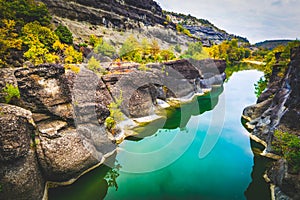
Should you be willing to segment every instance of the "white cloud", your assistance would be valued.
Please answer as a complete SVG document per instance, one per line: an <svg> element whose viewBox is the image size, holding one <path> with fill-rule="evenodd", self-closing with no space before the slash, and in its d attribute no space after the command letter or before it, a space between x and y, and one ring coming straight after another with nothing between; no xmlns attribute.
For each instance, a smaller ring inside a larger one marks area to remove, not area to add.
<svg viewBox="0 0 300 200"><path fill-rule="evenodd" d="M300 14L299 10L300 6L300 1L296 0L212 0L208 1L200 0L186 0L182 1L176 0L158 0L159 4L165 9L171 11L179 12L187 14L191 14L197 17L207 19L218 27L227 31L227 32L246 37L253 43L268 39L277 39L284 38L291 39L300 38Z"/></svg>

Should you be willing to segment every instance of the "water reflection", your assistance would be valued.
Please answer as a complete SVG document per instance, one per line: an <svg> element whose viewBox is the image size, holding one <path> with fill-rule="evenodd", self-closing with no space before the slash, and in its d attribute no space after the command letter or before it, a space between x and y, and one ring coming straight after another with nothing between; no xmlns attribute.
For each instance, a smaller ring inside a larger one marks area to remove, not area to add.
<svg viewBox="0 0 300 200"><path fill-rule="evenodd" d="M240 117L244 107L256 101L253 84L259 79L262 74L256 71L240 72L232 76L223 88L216 88L210 95L198 98L198 109L188 104L184 109L189 110L189 114L183 116L180 108L168 113L168 118L162 126L160 122L155 122L144 131L148 133L142 136L146 139L133 138L137 141L125 141L120 147L128 151L143 153L160 148L176 137L181 137L182 140L196 132L195 139L182 156L173 163L160 170L138 174L124 172L124 163L128 162L132 165L148 165L157 160L161 162L167 159L168 154L159 154L146 161L132 159L119 152L116 158L111 161L116 164L113 169L103 166L89 173L70 186L50 190L49 199L67 199L90 199L131 199L190 199L213 200L220 199L224 200L241 199L268 199L269 190L265 187L260 185L264 165L259 158L254 160L255 164L253 169L253 155L250 146L249 138L240 122ZM219 96L224 94L223 90L226 91L226 114L224 128L216 146L206 158L199 159L198 153L206 135L212 114L211 110L219 106ZM176 152L180 146L174 146L173 152ZM163 128L158 131L157 124Z"/></svg>
<svg viewBox="0 0 300 200"><path fill-rule="evenodd" d="M62 200L80 200L104 199L107 194L109 187L116 191L119 189L117 178L121 175L119 171L122 167L116 159L116 155L114 155L108 159L109 166L115 166L112 168L104 165L90 172L82 177L73 184L72 185L49 189L49 199ZM218 87L213 87L211 93L198 97L188 104L184 104L181 108L175 108L167 111L167 118L164 122L159 121L155 121L144 127L139 127L135 130L141 133L136 137L130 137L126 140L135 141L139 141L146 137L159 134L163 132L169 134L173 137L174 135L172 130L179 128L180 132L188 133L187 123L190 121L192 116L196 116L213 109L218 103L218 97L224 90L223 86Z"/></svg>
<svg viewBox="0 0 300 200"><path fill-rule="evenodd" d="M142 127L138 127L134 130L140 134L138 135L127 138L127 140L139 141L146 137L150 136L154 134L161 129L165 129L170 130L180 128L181 130L185 129L187 124L190 120L192 116L197 116L206 112L214 109L218 102L220 94L224 91L224 86L219 86L217 87L213 87L211 92L203 96L198 96L191 102L187 104L183 104L180 108L173 108L166 110L166 117L152 122L146 126Z"/></svg>
<svg viewBox="0 0 300 200"><path fill-rule="evenodd" d="M115 166L116 167L111 168L105 165L103 165L95 169L83 176L81 178L71 185L54 188L49 189L48 193L49 199L62 200L100 200L104 199L107 194L109 187L114 188L117 192L118 188L118 185L116 180L119 175L119 170L121 166L117 163L116 158L116 153L106 161Z"/></svg>

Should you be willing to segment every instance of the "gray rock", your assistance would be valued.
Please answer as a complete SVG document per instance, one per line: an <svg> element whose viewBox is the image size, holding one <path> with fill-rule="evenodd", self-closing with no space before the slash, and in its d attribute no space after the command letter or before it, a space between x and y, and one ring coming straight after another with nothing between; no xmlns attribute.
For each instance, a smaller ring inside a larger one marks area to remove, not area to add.
<svg viewBox="0 0 300 200"><path fill-rule="evenodd" d="M257 104L244 109L244 115L249 118L251 124L253 129L252 134L265 141L268 145L266 150L272 153L272 141L274 137L274 130L277 129L287 132L291 134L299 135L300 126L298 122L300 121L300 92L300 67L299 69L300 61L300 47L292 49L291 54L291 61L285 73L284 77L279 77L279 64L280 60L277 60L277 64L275 64L268 88L260 97ZM287 196L291 197L291 199L300 199L300 180L299 171L296 175L289 170L289 163L284 160L280 160L267 172L272 182L280 189L278 193L277 199L283 199Z"/></svg>
<svg viewBox="0 0 300 200"><path fill-rule="evenodd" d="M0 120L0 172L0 180L1 186L0 199L41 199L44 191L44 180L40 171L37 158L36 157L35 150L32 139L35 130L30 111L14 106L4 104L0 104L0 113L1 111Z"/></svg>
<svg viewBox="0 0 300 200"><path fill-rule="evenodd" d="M82 69L78 75L72 72L65 73L64 67L57 65L49 64L28 68L18 69L15 73L23 100L26 106L34 112L34 118L36 121L38 131L36 135L39 141L36 147L38 159L45 176L46 180L57 181L66 181L70 179L75 178L86 170L100 162L104 155L114 150L115 146L109 139L103 124L106 117L110 114L107 106L112 100L104 84L95 74L90 71Z"/></svg>

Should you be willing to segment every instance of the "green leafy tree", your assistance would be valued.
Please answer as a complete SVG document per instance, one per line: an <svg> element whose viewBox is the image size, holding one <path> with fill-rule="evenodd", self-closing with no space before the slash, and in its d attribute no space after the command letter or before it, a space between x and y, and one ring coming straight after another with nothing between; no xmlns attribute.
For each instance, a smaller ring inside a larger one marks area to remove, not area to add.
<svg viewBox="0 0 300 200"><path fill-rule="evenodd" d="M134 59L135 52L139 50L140 49L140 45L136 38L132 35L130 35L125 41L122 46L119 52L119 54L121 58L129 61L133 61Z"/></svg>
<svg viewBox="0 0 300 200"><path fill-rule="evenodd" d="M99 61L92 56L89 60L88 63L87 68L96 73L102 75L106 74L106 70L101 66L100 61Z"/></svg>
<svg viewBox="0 0 300 200"><path fill-rule="evenodd" d="M56 27L55 33L59 38L62 43L69 44L73 44L73 36L71 32L67 27L60 24L57 28Z"/></svg>
<svg viewBox="0 0 300 200"><path fill-rule="evenodd" d="M0 66L3 67L7 64L7 60L8 60L10 56L12 51L16 51L21 50L22 45L22 41L18 38L18 34L16 33L15 26L15 21L13 20L2 20L2 26L0 26Z"/></svg>
<svg viewBox="0 0 300 200"><path fill-rule="evenodd" d="M48 26L50 23L51 17L46 6L42 3L38 1L32 0L0 0L0 19L4 19L13 20L16 22L16 27L18 31L26 24L32 22L36 21L40 23L40 24L44 26Z"/></svg>
<svg viewBox="0 0 300 200"><path fill-rule="evenodd" d="M215 45L209 49L209 55L214 58L222 59L226 60L226 63L231 66L233 64L236 62L238 62L245 58L247 58L250 56L251 52L250 50L242 46L239 46L238 39L233 39L230 41L225 41L223 42L219 45Z"/></svg>
<svg viewBox="0 0 300 200"><path fill-rule="evenodd" d="M171 49L167 49L165 50L161 50L160 55L163 61L174 60L172 59L176 58L173 51Z"/></svg>
<svg viewBox="0 0 300 200"><path fill-rule="evenodd" d="M202 43L200 42L196 42L194 43L190 43L188 44L188 48L181 57L185 58L189 58L198 59L196 60L202 59L203 55L202 57L202 48L203 50Z"/></svg>
<svg viewBox="0 0 300 200"><path fill-rule="evenodd" d="M109 56L107 57L113 58L115 54L116 56L116 51L114 47L105 41L104 42L103 38L99 38L99 40L98 38L94 44L95 45L94 50L95 52L104 56Z"/></svg>
<svg viewBox="0 0 300 200"><path fill-rule="evenodd" d="M24 54L24 57L28 59L30 61L35 64L39 64L47 62L52 63L53 63L59 60L59 57L53 53L54 49L53 50L53 45L59 38L55 34L53 31L46 27L42 26L37 22L33 22L25 25L22 29L22 33L23 37L22 36L23 43L27 46L27 50Z"/></svg>

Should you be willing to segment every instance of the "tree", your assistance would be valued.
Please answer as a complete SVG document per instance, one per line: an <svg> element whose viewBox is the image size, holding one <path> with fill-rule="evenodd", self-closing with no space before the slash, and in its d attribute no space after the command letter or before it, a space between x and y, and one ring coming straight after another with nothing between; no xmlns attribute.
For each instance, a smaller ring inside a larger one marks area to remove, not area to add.
<svg viewBox="0 0 300 200"><path fill-rule="evenodd" d="M82 62L83 58L83 57L82 53L75 50L73 46L70 46L66 44L61 43L58 39L53 45L53 49L55 50L56 56L57 54L60 58L60 61L69 64L77 64Z"/></svg>
<svg viewBox="0 0 300 200"><path fill-rule="evenodd" d="M33 22L25 25L22 29L22 37L23 43L27 46L27 50L24 54L25 59L26 58L34 64L41 64L46 62L51 63L57 62L59 59L59 57L53 53L53 44L59 39L55 34L55 33L48 28L40 25L39 22Z"/></svg>
<svg viewBox="0 0 300 200"><path fill-rule="evenodd" d="M151 42L150 47L152 56L155 58L159 53L160 51L160 47L157 40L153 39Z"/></svg>
<svg viewBox="0 0 300 200"><path fill-rule="evenodd" d="M202 57L202 43L200 42L196 42L194 43L190 43L188 44L188 48L181 57L185 58L189 58L198 59L196 60L202 59L203 55Z"/></svg>
<svg viewBox="0 0 300 200"><path fill-rule="evenodd" d="M175 56L172 50L170 49L165 49L167 50L162 50L160 53L161 58L165 61L171 60L175 58Z"/></svg>
<svg viewBox="0 0 300 200"><path fill-rule="evenodd" d="M29 44L30 45L31 40L35 40L37 39L43 44L46 49L50 51L53 50L53 44L58 40L59 40L58 36L50 29L41 25L39 22L32 22L27 24L22 28L22 30L23 40L25 44Z"/></svg>
<svg viewBox="0 0 300 200"><path fill-rule="evenodd" d="M18 34L16 33L15 26L15 21L13 20L7 20L3 19L1 24L3 24L0 28L0 66L2 67L6 65L11 53L11 51L17 50L21 50L22 42L19 38L18 40Z"/></svg>
<svg viewBox="0 0 300 200"><path fill-rule="evenodd" d="M55 31L55 33L59 38L61 42L68 44L73 44L73 36L69 29L67 27L60 24Z"/></svg>
<svg viewBox="0 0 300 200"><path fill-rule="evenodd" d="M99 61L92 56L88 62L87 68L96 73L100 73L100 75L102 75L106 73L106 70L101 66L100 61Z"/></svg>
<svg viewBox="0 0 300 200"><path fill-rule="evenodd" d="M94 44L95 45L94 50L95 52L104 56L109 56L107 57L113 58L115 56L116 52L115 48L111 45L105 41L104 42L103 38L99 38L99 40L98 38Z"/></svg>
<svg viewBox="0 0 300 200"><path fill-rule="evenodd" d="M132 35L130 35L125 41L122 46L119 52L120 57L124 59L129 61L133 61L134 55L135 55L135 51L138 51L140 49L140 45L136 38Z"/></svg>
<svg viewBox="0 0 300 200"><path fill-rule="evenodd" d="M32 22L36 21L40 23L40 24L44 26L48 26L50 23L51 17L45 4L38 2L34 0L0 0L0 19L3 20L3 19L14 20L16 23L16 27L18 31L26 24Z"/></svg>

